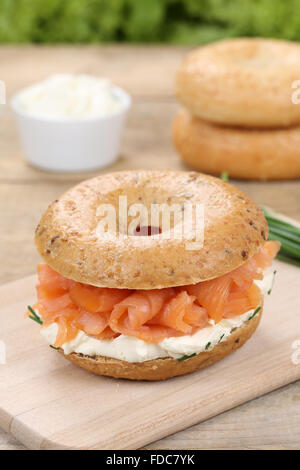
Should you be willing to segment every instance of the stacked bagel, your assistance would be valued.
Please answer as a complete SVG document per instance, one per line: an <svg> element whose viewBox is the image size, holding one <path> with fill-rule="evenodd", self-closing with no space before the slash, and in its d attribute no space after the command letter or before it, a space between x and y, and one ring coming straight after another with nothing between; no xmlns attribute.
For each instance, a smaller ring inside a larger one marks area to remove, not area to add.
<svg viewBox="0 0 300 470"><path fill-rule="evenodd" d="M232 178L270 180L300 178L300 104L297 105L297 80L300 80L300 45L294 42L256 38L219 41L193 51L185 58L176 76L176 96L185 108L179 111L173 122L173 140L176 148L183 159L190 166L201 171L218 175L225 170Z"/></svg>

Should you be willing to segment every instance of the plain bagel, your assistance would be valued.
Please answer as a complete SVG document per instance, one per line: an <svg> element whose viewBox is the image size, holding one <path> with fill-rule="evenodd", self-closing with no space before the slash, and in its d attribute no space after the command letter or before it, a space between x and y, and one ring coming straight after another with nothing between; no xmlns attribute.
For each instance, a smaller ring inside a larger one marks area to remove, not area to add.
<svg viewBox="0 0 300 470"><path fill-rule="evenodd" d="M84 182L69 190L51 205L43 216L36 230L36 244L39 252L49 266L66 277L79 282L100 287L139 289L149 289L170 287L191 284L221 276L243 264L263 246L268 236L268 229L266 221L258 206L240 190L216 178L194 172L156 171L141 170L118 172L99 176ZM205 225L203 246L196 250L186 250L186 239L163 238L163 233L151 236L123 236L109 231L105 236L97 236L96 229L99 219L97 210L100 204L111 204L118 209L118 195L127 195L128 205L138 202L150 209L152 203L184 204L185 202L204 204Z"/></svg>
<svg viewBox="0 0 300 470"><path fill-rule="evenodd" d="M208 45L191 52L183 62L178 72L176 80L176 93L179 101L198 117L214 122L229 125L256 127L281 127L300 123L300 106L292 103L293 82L300 79L300 45L296 43L287 41L255 38L225 40Z"/></svg>
<svg viewBox="0 0 300 470"><path fill-rule="evenodd" d="M192 116L188 111L181 109L174 120L172 132L174 145L184 161L192 168L211 174L220 175L222 171L227 171L230 177L242 179L273 180L300 178L300 127L293 127L284 129L249 129L216 125Z"/></svg>
<svg viewBox="0 0 300 470"><path fill-rule="evenodd" d="M260 321L262 314L262 309L252 319L247 321L241 326L235 329L225 341L219 343L211 350L202 352L193 357L181 361L171 358L165 358L136 363L130 363L120 360L102 356L90 357L75 353L65 354L61 348L59 351L67 359L78 366L97 375L104 375L116 378L123 378L133 380L145 380L150 381L161 380L193 372L216 363L242 346L252 335L255 331Z"/></svg>

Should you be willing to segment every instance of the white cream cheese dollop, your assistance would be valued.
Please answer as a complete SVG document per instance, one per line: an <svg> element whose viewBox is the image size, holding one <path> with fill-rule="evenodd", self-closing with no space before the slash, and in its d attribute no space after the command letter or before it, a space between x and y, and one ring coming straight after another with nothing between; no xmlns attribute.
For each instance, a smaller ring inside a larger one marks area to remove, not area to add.
<svg viewBox="0 0 300 470"><path fill-rule="evenodd" d="M91 337L80 331L72 341L65 343L62 347L65 354L69 354L73 352L80 353L84 355L93 356L100 355L130 362L142 362L158 358L171 357L177 359L185 355L197 354L203 351L211 349L220 342L226 340L231 333L232 329L240 326L254 314L254 309L241 315L222 320L217 325L211 320L210 325L200 330L193 335L188 335L177 337L166 338L161 343L149 343L134 337L123 335L111 340L101 340ZM273 271L268 271L264 276L263 280L259 281L255 281L264 295L272 288L274 275ZM57 324L53 323L49 327L41 329L41 333L49 344L54 344L57 336L58 328Z"/></svg>
<svg viewBox="0 0 300 470"><path fill-rule="evenodd" d="M122 109L124 105L115 93L114 87L109 80L87 75L57 74L51 76L47 79L28 88L21 92L18 98L18 103L21 109L31 114L38 116L52 119L71 118L100 117L105 117L115 113Z"/></svg>

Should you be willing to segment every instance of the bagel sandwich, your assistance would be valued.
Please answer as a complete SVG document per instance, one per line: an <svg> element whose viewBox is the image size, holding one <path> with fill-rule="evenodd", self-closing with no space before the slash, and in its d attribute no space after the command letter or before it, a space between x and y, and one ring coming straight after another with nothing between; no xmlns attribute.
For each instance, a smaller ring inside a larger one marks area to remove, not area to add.
<svg viewBox="0 0 300 470"><path fill-rule="evenodd" d="M240 190L219 179L195 172L133 170L101 175L83 182L63 194L48 207L36 229L35 241L39 252L45 262L38 265L37 303L29 307L27 316L41 324L41 332L48 343L67 359L82 368L99 375L133 380L161 380L195 371L218 361L240 347L249 339L261 320L264 293L270 292L273 282L272 261L280 247L279 242L268 241L268 225L259 207ZM185 220L191 220L190 231L183 229L180 236L178 219L172 213L167 227L163 217L152 218L152 208L179 208ZM191 241L191 233L200 218L197 214L185 219L187 208L202 206L203 239ZM108 213L115 216L115 220L106 218ZM126 215L123 204L126 197ZM145 219L146 212L151 218Z"/></svg>

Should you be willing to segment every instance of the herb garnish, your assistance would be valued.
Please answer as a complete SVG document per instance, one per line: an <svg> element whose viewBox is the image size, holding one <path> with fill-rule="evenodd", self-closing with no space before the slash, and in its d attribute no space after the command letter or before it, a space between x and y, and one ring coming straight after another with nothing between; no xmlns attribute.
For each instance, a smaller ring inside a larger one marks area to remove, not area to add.
<svg viewBox="0 0 300 470"><path fill-rule="evenodd" d="M278 255L277 256L278 259L288 263L293 264L300 267L300 228L292 223L288 221L282 216L271 210L262 207L265 216L268 223L269 229L269 240L277 240L281 243L281 247Z"/></svg>
<svg viewBox="0 0 300 470"><path fill-rule="evenodd" d="M286 256L285 256L281 254L277 254L277 256L276 258L284 262L286 262L293 265L300 267L300 258L299 260Z"/></svg>
<svg viewBox="0 0 300 470"><path fill-rule="evenodd" d="M275 276L277 272L278 271L274 270L273 275L273 277L271 287L268 291L267 294L270 295L272 291L274 283Z"/></svg>
<svg viewBox="0 0 300 470"><path fill-rule="evenodd" d="M252 319L261 309L261 306L257 307L253 313L248 319L248 321Z"/></svg>
<svg viewBox="0 0 300 470"><path fill-rule="evenodd" d="M208 342L205 347L205 351L206 350L210 347L211 343L212 342Z"/></svg>
<svg viewBox="0 0 300 470"><path fill-rule="evenodd" d="M59 350L59 348L52 345L48 345L50 346L50 348L57 350Z"/></svg>
<svg viewBox="0 0 300 470"><path fill-rule="evenodd" d="M196 353L194 353L190 355L185 355L177 359L178 362L181 362L182 361L193 357L196 356Z"/></svg>
<svg viewBox="0 0 300 470"><path fill-rule="evenodd" d="M30 311L32 315L29 315L29 318L33 320L38 323L38 324L43 325L43 322L33 309L31 306L29 306L27 307L29 311Z"/></svg>
<svg viewBox="0 0 300 470"><path fill-rule="evenodd" d="M229 178L228 172L224 171L223 171L220 176L220 179L226 182L228 182Z"/></svg>
<svg viewBox="0 0 300 470"><path fill-rule="evenodd" d="M225 334L226 333L222 334L219 340L219 344L223 338Z"/></svg>

